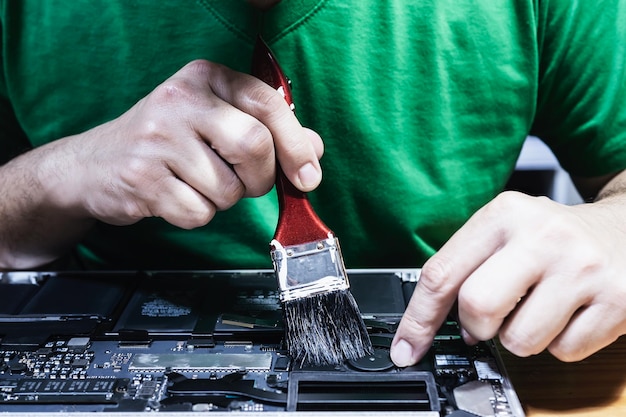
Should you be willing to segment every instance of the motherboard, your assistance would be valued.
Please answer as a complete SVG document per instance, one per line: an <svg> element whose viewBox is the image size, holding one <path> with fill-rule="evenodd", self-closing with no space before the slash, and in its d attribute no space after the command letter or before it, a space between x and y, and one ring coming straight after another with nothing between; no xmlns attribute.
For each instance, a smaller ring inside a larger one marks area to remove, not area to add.
<svg viewBox="0 0 626 417"><path fill-rule="evenodd" d="M349 270L351 290L360 308L374 347L373 354L335 366L312 367L293 361L285 350L282 312L273 271L234 271L68 272L6 272L0 278L0 413L147 413L231 413L263 414L297 412L362 415L399 413L430 416L524 416L492 341L469 346L463 342L457 321L450 317L441 328L428 354L417 365L398 369L390 359L389 349L397 326L419 276L419 270Z"/></svg>

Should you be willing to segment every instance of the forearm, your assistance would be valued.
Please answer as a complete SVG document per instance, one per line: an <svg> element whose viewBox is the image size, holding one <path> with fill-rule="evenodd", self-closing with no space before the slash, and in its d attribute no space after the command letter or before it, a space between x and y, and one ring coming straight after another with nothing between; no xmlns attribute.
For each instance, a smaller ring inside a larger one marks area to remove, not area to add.
<svg viewBox="0 0 626 417"><path fill-rule="evenodd" d="M62 154L61 149L68 148L62 139L56 143L28 152L0 167L0 241L0 270L33 268L50 262L61 256L77 243L94 222L72 204L72 186L65 180L71 176L72 155Z"/></svg>

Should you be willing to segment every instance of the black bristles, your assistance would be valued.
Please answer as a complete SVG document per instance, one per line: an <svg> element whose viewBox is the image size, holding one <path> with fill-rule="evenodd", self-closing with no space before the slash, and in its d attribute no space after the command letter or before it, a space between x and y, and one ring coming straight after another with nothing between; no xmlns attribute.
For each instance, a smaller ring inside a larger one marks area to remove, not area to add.
<svg viewBox="0 0 626 417"><path fill-rule="evenodd" d="M330 292L288 301L283 304L286 330L286 338L288 351L294 361L301 366L306 365L337 365L346 360L356 359L372 353L372 346L367 331L356 302L348 290Z"/></svg>

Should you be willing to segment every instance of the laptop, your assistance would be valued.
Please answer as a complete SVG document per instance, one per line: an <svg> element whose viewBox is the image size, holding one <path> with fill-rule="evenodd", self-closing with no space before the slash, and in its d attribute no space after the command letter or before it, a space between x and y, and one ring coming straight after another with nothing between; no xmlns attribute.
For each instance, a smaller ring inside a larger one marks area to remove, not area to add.
<svg viewBox="0 0 626 417"><path fill-rule="evenodd" d="M271 270L175 271L7 272L0 274L0 412L19 415L66 416L98 412L105 415L124 416L166 415L189 416L201 413L218 416L239 413L262 416L275 416L293 413L307 415L360 416L389 415L473 417L478 416L525 416L493 341L467 346L462 340L458 324L451 316L439 331L428 354L415 366L400 369L391 362L389 351L393 335L419 277L419 269L348 270L351 286L374 345L374 354L336 366L310 367L292 360L284 347L284 329L275 275Z"/></svg>

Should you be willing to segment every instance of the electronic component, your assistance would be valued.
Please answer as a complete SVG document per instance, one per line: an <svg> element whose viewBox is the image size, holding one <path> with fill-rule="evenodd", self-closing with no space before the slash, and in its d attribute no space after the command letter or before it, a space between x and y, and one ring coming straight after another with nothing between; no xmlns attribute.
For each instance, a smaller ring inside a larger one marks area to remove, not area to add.
<svg viewBox="0 0 626 417"><path fill-rule="evenodd" d="M254 372L269 371L272 363L272 353L221 353L217 354L209 353L173 353L161 354L139 353L134 355L129 365L129 371L137 372L146 371L153 372L157 371L164 372L168 370L176 372L230 372L238 370L242 370Z"/></svg>
<svg viewBox="0 0 626 417"><path fill-rule="evenodd" d="M388 349L374 348L373 353L364 357L354 360L348 361L348 364L355 369L361 371L385 371L393 368L394 364L391 360Z"/></svg>
<svg viewBox="0 0 626 417"><path fill-rule="evenodd" d="M418 416L485 415L519 417L524 415L492 342L483 342L471 347L463 344L458 323L451 317L442 327L429 353L418 365L403 369L395 367L389 356L389 347L404 309L405 297L414 287L415 271L350 271L351 286L365 319L374 349L373 354L335 366L303 367L289 356L284 346L280 304L272 271L220 271L113 273L2 273L0 280L0 294L14 294L21 297L0 315L0 413L53 413L70 416L74 412L98 412L102 415L126 413L234 412L251 414L293 412L365 413L387 415L389 411L402 411ZM24 293L34 296L25 300Z"/></svg>

